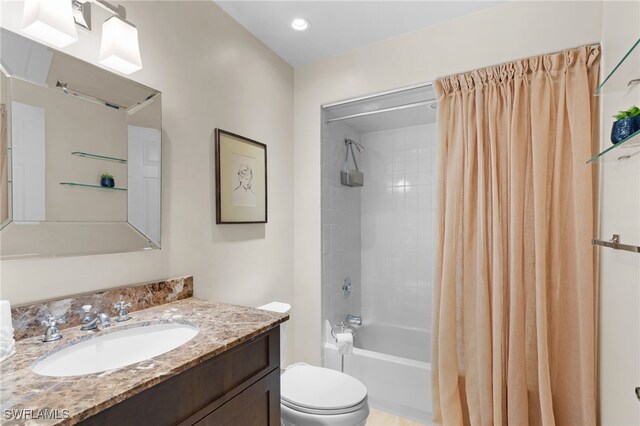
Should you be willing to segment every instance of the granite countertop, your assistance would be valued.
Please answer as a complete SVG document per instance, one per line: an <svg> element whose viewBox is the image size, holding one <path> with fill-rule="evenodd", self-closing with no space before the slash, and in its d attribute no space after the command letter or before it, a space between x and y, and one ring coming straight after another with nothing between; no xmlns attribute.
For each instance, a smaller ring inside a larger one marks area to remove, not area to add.
<svg viewBox="0 0 640 426"><path fill-rule="evenodd" d="M79 326L63 330L63 339L45 344L37 337L16 341L16 353L0 364L0 421L3 425L22 424L51 425L55 424L72 425L139 393L206 360L222 353L274 327L288 319L288 315L259 310L254 308L207 301L193 298L183 300L133 312L129 321L120 323L113 321L112 326L103 331L81 331ZM67 377L46 377L32 372L31 367L39 358L82 340L136 325L152 324L160 322L175 322L192 324L198 327L199 333L191 340L176 349L151 359L114 370L81 376ZM48 415L58 419L41 418ZM15 419L17 415L22 415L22 420Z"/></svg>

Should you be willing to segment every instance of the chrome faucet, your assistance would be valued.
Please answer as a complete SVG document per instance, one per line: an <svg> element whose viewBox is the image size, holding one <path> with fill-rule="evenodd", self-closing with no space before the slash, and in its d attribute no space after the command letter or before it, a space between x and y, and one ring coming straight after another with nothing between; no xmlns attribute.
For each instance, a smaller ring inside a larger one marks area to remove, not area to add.
<svg viewBox="0 0 640 426"><path fill-rule="evenodd" d="M94 318L89 320L88 322L84 323L84 318L83 321L84 325L81 328L81 330L86 331L93 330L97 328L99 323L101 329L107 328L111 326L111 318L107 314L103 313L98 313ZM90 308L89 304L85 306L89 306L89 310Z"/></svg>
<svg viewBox="0 0 640 426"><path fill-rule="evenodd" d="M361 326L362 324L362 317L349 314L347 314L346 318L346 322L353 325Z"/></svg>
<svg viewBox="0 0 640 426"><path fill-rule="evenodd" d="M59 330L58 325L63 323L66 321L62 318L57 318L51 314L48 314L45 320L42 320L41 324L46 327L47 327L43 336L42 339L43 342L52 342L61 339L62 335Z"/></svg>

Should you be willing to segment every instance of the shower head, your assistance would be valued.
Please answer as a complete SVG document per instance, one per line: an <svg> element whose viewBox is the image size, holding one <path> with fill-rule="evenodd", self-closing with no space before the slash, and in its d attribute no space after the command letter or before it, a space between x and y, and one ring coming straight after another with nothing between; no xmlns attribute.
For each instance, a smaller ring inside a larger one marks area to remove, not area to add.
<svg viewBox="0 0 640 426"><path fill-rule="evenodd" d="M349 139L345 139L345 143L348 144L355 146L359 153L362 153L365 149L365 147L359 143L353 140Z"/></svg>

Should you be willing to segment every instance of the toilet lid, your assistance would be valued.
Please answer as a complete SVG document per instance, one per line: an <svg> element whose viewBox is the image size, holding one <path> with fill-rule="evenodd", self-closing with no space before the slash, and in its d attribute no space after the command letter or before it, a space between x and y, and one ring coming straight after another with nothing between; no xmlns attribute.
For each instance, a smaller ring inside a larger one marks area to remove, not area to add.
<svg viewBox="0 0 640 426"><path fill-rule="evenodd" d="M356 406L365 400L367 395L367 389L361 382L346 374L334 370L306 365L295 365L288 368L281 376L281 397L283 401L295 406L315 410L341 410Z"/></svg>

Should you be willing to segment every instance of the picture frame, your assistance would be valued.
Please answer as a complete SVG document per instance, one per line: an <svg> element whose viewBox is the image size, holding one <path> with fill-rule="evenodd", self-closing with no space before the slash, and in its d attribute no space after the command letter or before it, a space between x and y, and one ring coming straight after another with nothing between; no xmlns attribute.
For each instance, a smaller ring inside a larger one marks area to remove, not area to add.
<svg viewBox="0 0 640 426"><path fill-rule="evenodd" d="M267 145L262 143L231 132L216 128L215 133L216 202L216 224L234 224L267 223Z"/></svg>

